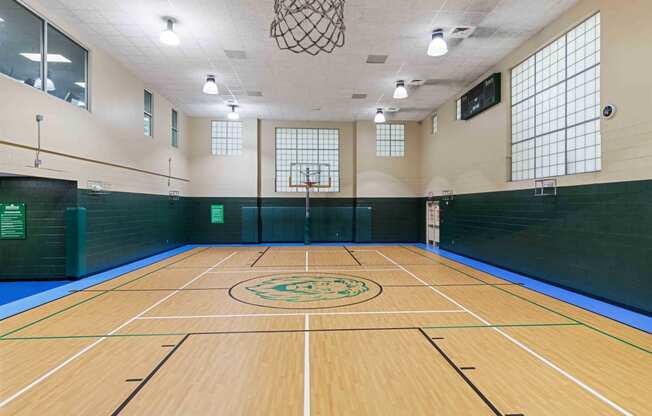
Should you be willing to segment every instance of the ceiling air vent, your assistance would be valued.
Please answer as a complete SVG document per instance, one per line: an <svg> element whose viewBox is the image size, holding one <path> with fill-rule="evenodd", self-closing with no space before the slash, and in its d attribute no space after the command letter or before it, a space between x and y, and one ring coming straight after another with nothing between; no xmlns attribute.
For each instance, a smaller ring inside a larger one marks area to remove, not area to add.
<svg viewBox="0 0 652 416"><path fill-rule="evenodd" d="M409 81L408 85L412 87L418 87L422 86L427 82L424 80L417 79Z"/></svg>
<svg viewBox="0 0 652 416"><path fill-rule="evenodd" d="M400 111L401 109L398 107L385 107L384 110L385 113L396 113Z"/></svg>
<svg viewBox="0 0 652 416"><path fill-rule="evenodd" d="M448 38L453 39L465 39L469 37L473 34L476 29L476 26L456 26L451 29L448 35Z"/></svg>
<svg viewBox="0 0 652 416"><path fill-rule="evenodd" d="M224 52L228 58L233 59L246 59L246 55L245 51L239 50L224 50Z"/></svg>
<svg viewBox="0 0 652 416"><path fill-rule="evenodd" d="M388 55L368 55L366 63L371 64L383 64L387 61Z"/></svg>
<svg viewBox="0 0 652 416"><path fill-rule="evenodd" d="M357 93L353 94L352 95L352 99L365 99L367 98L367 94Z"/></svg>
<svg viewBox="0 0 652 416"><path fill-rule="evenodd" d="M263 95L263 93L259 91L247 91L247 96L252 97L262 97Z"/></svg>

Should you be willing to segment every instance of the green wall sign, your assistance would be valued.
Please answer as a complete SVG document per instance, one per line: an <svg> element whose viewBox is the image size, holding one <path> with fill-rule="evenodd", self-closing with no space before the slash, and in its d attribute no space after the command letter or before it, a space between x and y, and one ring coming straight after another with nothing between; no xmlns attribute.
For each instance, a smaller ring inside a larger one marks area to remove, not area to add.
<svg viewBox="0 0 652 416"><path fill-rule="evenodd" d="M24 203L10 203L8 204L0 204L0 239L26 239L26 209Z"/></svg>
<svg viewBox="0 0 652 416"><path fill-rule="evenodd" d="M211 205L211 223L214 224L223 224L224 222L224 205Z"/></svg>

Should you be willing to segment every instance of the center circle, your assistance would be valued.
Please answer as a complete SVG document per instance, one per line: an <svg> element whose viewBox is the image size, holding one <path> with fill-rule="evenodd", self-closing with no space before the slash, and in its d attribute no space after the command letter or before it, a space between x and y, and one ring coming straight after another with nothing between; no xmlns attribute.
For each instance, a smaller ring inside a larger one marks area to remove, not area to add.
<svg viewBox="0 0 652 416"><path fill-rule="evenodd" d="M382 286L372 280L360 277L333 273L305 272L294 272L292 273L283 273L261 276L240 282L229 289L229 294L233 299L246 304L264 307L282 309L321 309L334 308L353 305L368 301L382 294Z"/></svg>

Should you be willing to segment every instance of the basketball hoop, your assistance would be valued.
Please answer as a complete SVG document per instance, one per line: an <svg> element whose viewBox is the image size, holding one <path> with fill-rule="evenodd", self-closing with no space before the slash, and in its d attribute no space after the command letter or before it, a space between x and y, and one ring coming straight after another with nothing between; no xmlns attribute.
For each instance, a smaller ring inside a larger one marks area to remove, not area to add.
<svg viewBox="0 0 652 416"><path fill-rule="evenodd" d="M275 39L279 48L283 50L289 50L295 53L305 52L314 56L321 52L330 53L337 47L342 47L345 42L344 8L345 0L275 0L274 9L275 17L271 24L270 31L270 36Z"/></svg>

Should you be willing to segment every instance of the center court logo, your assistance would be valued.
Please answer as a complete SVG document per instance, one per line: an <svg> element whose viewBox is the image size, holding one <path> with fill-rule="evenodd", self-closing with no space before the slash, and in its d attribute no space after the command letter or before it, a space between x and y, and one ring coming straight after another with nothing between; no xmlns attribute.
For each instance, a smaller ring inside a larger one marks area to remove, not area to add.
<svg viewBox="0 0 652 416"><path fill-rule="evenodd" d="M261 298L268 300L291 302L309 302L329 300L354 297L369 291L369 288L365 282L356 279L343 277L324 277L302 276L281 276L272 278L251 286L245 288Z"/></svg>
<svg viewBox="0 0 652 416"><path fill-rule="evenodd" d="M352 305L368 301L382 294L382 287L377 283L369 279L362 277L331 273L295 273L268 275L242 281L229 289L229 295L237 301L251 305L282 309L318 309L333 308Z"/></svg>

